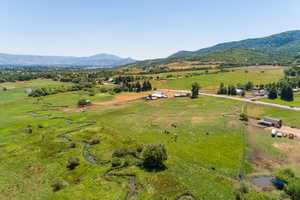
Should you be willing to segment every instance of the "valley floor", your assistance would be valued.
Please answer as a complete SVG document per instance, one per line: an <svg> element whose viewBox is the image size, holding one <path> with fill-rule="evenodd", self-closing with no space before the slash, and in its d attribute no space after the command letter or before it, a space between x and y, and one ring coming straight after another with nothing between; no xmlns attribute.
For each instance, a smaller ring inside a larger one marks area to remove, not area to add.
<svg viewBox="0 0 300 200"><path fill-rule="evenodd" d="M92 98L93 105L84 109L75 106L79 98L88 96L84 91L45 96L40 99L24 97L17 97L0 101L0 107L5 108L5 112L1 112L0 129L0 199L127 199L171 199L206 199L225 200L235 199L234 192L240 181L253 173L269 173L277 168L286 166L299 170L299 161L298 154L289 153L299 148L300 144L298 140L289 140L285 138L272 138L269 131L256 127L254 123L245 124L239 120L239 115L247 104L248 115L259 117L268 116L281 118L285 124L293 126L300 124L300 113L292 111L224 99L202 96L198 99L182 98L163 99L155 101L146 101L140 98L148 94L123 93L118 95L98 94ZM127 153L138 150L142 145L164 143L168 152L168 159L165 164L165 169L155 172L145 170L139 166L140 154ZM117 151L124 153L119 158L120 163L119 167L112 168L113 159L112 154ZM72 170L67 169L68 160L75 157L79 158L79 166ZM59 191L53 191L54 186L60 183L62 187Z"/></svg>

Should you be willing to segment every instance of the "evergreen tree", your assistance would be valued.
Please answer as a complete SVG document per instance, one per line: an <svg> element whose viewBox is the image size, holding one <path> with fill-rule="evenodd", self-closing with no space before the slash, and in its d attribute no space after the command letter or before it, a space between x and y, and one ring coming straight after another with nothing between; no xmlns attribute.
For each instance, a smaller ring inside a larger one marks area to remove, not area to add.
<svg viewBox="0 0 300 200"><path fill-rule="evenodd" d="M275 86L274 86L270 88L268 96L269 99L276 99L277 97L277 90Z"/></svg>
<svg viewBox="0 0 300 200"><path fill-rule="evenodd" d="M248 91L253 89L254 84L250 81L245 85L245 89Z"/></svg>
<svg viewBox="0 0 300 200"><path fill-rule="evenodd" d="M143 82L142 91L147 91L148 89L147 82L145 81Z"/></svg>
<svg viewBox="0 0 300 200"><path fill-rule="evenodd" d="M148 85L148 90L152 90L152 86L150 82L151 81L147 81Z"/></svg>
<svg viewBox="0 0 300 200"><path fill-rule="evenodd" d="M283 85L283 87L281 89L281 99L287 101L292 101L294 100L293 89L292 90L291 86L287 85Z"/></svg>
<svg viewBox="0 0 300 200"><path fill-rule="evenodd" d="M140 82L137 82L136 85L135 89L136 87L136 92L141 92L142 88Z"/></svg>
<svg viewBox="0 0 300 200"><path fill-rule="evenodd" d="M199 91L200 87L198 83L193 83L192 86L192 91L191 89L192 94L191 98L197 98L198 96Z"/></svg>
<svg viewBox="0 0 300 200"><path fill-rule="evenodd" d="M227 90L225 86L224 87L224 83L221 83L219 87L219 89L217 93L220 94L227 94Z"/></svg>
<svg viewBox="0 0 300 200"><path fill-rule="evenodd" d="M291 86L288 86L286 89L286 100L289 101L293 101L294 99L293 90Z"/></svg>
<svg viewBox="0 0 300 200"><path fill-rule="evenodd" d="M231 87L231 91L230 94L233 95L237 95L236 88L233 84Z"/></svg>
<svg viewBox="0 0 300 200"><path fill-rule="evenodd" d="M230 84L227 88L227 95L230 95L231 93L231 88Z"/></svg>

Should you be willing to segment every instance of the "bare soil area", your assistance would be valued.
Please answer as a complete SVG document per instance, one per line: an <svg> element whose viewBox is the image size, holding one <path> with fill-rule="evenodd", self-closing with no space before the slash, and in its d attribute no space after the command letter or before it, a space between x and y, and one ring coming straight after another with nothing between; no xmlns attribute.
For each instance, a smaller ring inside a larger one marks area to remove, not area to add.
<svg viewBox="0 0 300 200"><path fill-rule="evenodd" d="M273 146L278 149L287 156L287 164L288 164L294 167L299 168L300 168L300 141L296 141L293 143L274 143Z"/></svg>
<svg viewBox="0 0 300 200"><path fill-rule="evenodd" d="M247 137L249 142L253 144L253 150L251 156L248 158L249 162L253 163L257 168L262 169L269 171L273 171L274 169L278 168L284 164L285 160L268 154L260 149L256 147L255 147L258 142L253 136L256 134L266 134L270 135L269 131L257 126L256 125L256 120L250 120L248 124L246 125L247 127L247 131L249 135Z"/></svg>

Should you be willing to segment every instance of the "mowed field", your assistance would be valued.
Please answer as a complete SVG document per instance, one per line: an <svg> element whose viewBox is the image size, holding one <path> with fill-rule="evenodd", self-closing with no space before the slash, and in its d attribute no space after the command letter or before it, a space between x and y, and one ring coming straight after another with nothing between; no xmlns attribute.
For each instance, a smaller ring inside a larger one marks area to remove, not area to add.
<svg viewBox="0 0 300 200"><path fill-rule="evenodd" d="M299 107L300 107L300 94L298 93L294 93L294 101L285 101L280 99L280 97L277 97L279 98L273 100L271 99L266 98L259 100L261 101L273 103L279 104L292 106Z"/></svg>
<svg viewBox="0 0 300 200"><path fill-rule="evenodd" d="M132 199L148 199L154 200L167 199L174 200L184 194L190 194L198 199L233 200L235 187L238 183L240 173L248 174L260 170L260 165L253 165L247 157L251 156L252 146L271 155L281 157L282 151L274 149L272 140L267 134L263 136L263 144L258 139L260 135L253 136L257 141L252 144L247 139L253 130L246 127L239 119L239 113L245 105L240 102L209 97L203 97L196 99L183 98L179 99L169 99L147 102L143 100L139 100L111 105L101 104L87 108L84 112L80 112L75 106L79 98L88 97L85 92L72 92L43 97L41 100L25 97L1 101L1 107L5 107L6 112L1 112L0 129L0 199ZM166 144L168 152L168 159L164 170L153 172L147 171L137 165L140 158L127 154L120 158L122 165L117 169L112 169L112 154L118 150L130 151L145 145L158 143ZM285 123L300 124L300 113L253 105L248 105L249 114L259 116L268 115L274 117L281 116ZM99 94L92 98L92 102L108 102L117 98L108 94ZM80 165L74 170L67 169L68 160L74 157L80 158ZM54 193L52 185L60 182L64 183L64 188ZM99 144L91 145L87 144L92 140L99 140ZM32 125L32 133L28 133L28 125ZM66 113L65 108L69 106L73 107ZM1 96L6 91L0 91Z"/></svg>
<svg viewBox="0 0 300 200"><path fill-rule="evenodd" d="M206 74L185 78L174 79L170 80L154 81L153 82L154 87L158 88L179 89L190 89L193 82L197 82L201 85L202 89L206 89L215 91L219 87L220 83L224 83L226 85L235 85L239 83L243 84L249 82L247 81L251 81L255 84L265 84L275 82L282 78L283 78L283 67L263 66L259 67L258 65L254 67L247 67L232 69L235 71L226 72L215 74Z"/></svg>

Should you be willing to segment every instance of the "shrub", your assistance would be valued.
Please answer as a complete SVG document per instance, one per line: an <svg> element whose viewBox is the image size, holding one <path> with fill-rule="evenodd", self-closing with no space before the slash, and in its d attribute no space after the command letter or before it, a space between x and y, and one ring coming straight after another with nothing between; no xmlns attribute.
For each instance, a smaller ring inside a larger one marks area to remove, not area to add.
<svg viewBox="0 0 300 200"><path fill-rule="evenodd" d="M35 97L46 96L46 95L45 91L39 88L38 89L34 89L31 93L30 92L28 96L31 97Z"/></svg>
<svg viewBox="0 0 300 200"><path fill-rule="evenodd" d="M290 196L292 200L300 200L300 179L295 178L292 180L290 180L289 184L286 185L285 190L288 195L290 195Z"/></svg>
<svg viewBox="0 0 300 200"><path fill-rule="evenodd" d="M89 141L88 144L91 145L95 145L100 143L100 140L96 139L93 139Z"/></svg>
<svg viewBox="0 0 300 200"><path fill-rule="evenodd" d="M51 186L53 190L53 192L56 192L68 186L68 183L62 180L60 180L55 183L51 185Z"/></svg>
<svg viewBox="0 0 300 200"><path fill-rule="evenodd" d="M274 172L274 174L275 178L286 183L289 183L295 176L294 172L290 169L288 168L284 168L286 169L281 169Z"/></svg>
<svg viewBox="0 0 300 200"><path fill-rule="evenodd" d="M240 116L240 120L244 121L248 121L248 117L245 113L241 113Z"/></svg>
<svg viewBox="0 0 300 200"><path fill-rule="evenodd" d="M76 143L71 143L70 146L70 148L76 148Z"/></svg>
<svg viewBox="0 0 300 200"><path fill-rule="evenodd" d="M119 93L123 91L122 90L121 86L117 86L113 88L113 92L115 93Z"/></svg>
<svg viewBox="0 0 300 200"><path fill-rule="evenodd" d="M89 96L95 96L95 91L90 91L89 94Z"/></svg>
<svg viewBox="0 0 300 200"><path fill-rule="evenodd" d="M119 158L114 157L112 160L111 165L112 163L112 167L117 167L121 165L121 162Z"/></svg>
<svg viewBox="0 0 300 200"><path fill-rule="evenodd" d="M27 127L27 132L31 134L33 131L32 125L30 123Z"/></svg>
<svg viewBox="0 0 300 200"><path fill-rule="evenodd" d="M100 90L101 93L105 93L108 92L108 89L104 87L101 87Z"/></svg>
<svg viewBox="0 0 300 200"><path fill-rule="evenodd" d="M80 159L76 157L75 158L71 158L68 162L67 168L71 170L75 169L79 164Z"/></svg>
<svg viewBox="0 0 300 200"><path fill-rule="evenodd" d="M143 146L141 145L139 145L136 149L137 152L140 153L143 151Z"/></svg>
<svg viewBox="0 0 300 200"><path fill-rule="evenodd" d="M92 103L88 100L84 99L80 99L77 104L79 104L77 105L81 107L89 105Z"/></svg>
<svg viewBox="0 0 300 200"><path fill-rule="evenodd" d="M239 192L243 194L248 193L252 190L251 189L248 183L247 183L243 181L242 181L238 189Z"/></svg>
<svg viewBox="0 0 300 200"><path fill-rule="evenodd" d="M276 198L272 197L272 196L265 192L258 193L256 192L252 192L244 194L242 200L276 200Z"/></svg>
<svg viewBox="0 0 300 200"><path fill-rule="evenodd" d="M160 169L164 167L164 166L163 162L167 160L167 151L164 144L151 144L150 145L146 145L142 153L143 162L143 166L146 168L155 169Z"/></svg>
<svg viewBox="0 0 300 200"><path fill-rule="evenodd" d="M126 148L120 148L122 149L115 150L112 155L112 157L122 157L128 154L129 152L130 151Z"/></svg>

